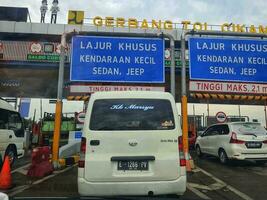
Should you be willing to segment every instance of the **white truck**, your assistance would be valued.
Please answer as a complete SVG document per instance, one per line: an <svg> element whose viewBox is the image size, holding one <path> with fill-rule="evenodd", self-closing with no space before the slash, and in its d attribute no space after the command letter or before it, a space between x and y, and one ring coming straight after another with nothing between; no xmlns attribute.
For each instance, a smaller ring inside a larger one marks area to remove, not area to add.
<svg viewBox="0 0 267 200"><path fill-rule="evenodd" d="M13 164L16 159L24 156L25 148L24 150L25 144L25 130L24 126L23 121L20 115L9 103L2 99L0 99L0 152L3 161L4 157L8 155L10 160L11 165Z"/></svg>

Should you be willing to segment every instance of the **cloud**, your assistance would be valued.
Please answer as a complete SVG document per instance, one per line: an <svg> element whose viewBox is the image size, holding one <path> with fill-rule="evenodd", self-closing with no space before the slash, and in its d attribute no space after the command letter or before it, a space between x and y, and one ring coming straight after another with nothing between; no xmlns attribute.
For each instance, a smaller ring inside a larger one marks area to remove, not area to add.
<svg viewBox="0 0 267 200"><path fill-rule="evenodd" d="M145 19L149 20L153 19L170 20L174 22L179 22L182 20L189 20L193 22L206 22L209 24L220 24L224 22L230 22L249 25L251 24L260 25L265 25L267 14L265 11L266 4L266 0L244 0L240 1L226 0L223 1L219 0L170 0L166 1L158 0L90 0L92 1L84 0L73 1L69 0L61 0L59 3L60 11L58 14L58 23L66 23L68 10L84 10L87 18L92 18L96 16L100 16L104 17L108 16L129 18L131 17L140 20ZM21 7L28 7L30 12L31 18L33 22L40 22L40 11L41 1L31 0L21 0L16 2L16 6ZM13 6L13 2L9 0L1 0L1 6ZM49 10L46 15L46 21L49 22L51 14ZM53 0L48 0L49 8L50 9Z"/></svg>

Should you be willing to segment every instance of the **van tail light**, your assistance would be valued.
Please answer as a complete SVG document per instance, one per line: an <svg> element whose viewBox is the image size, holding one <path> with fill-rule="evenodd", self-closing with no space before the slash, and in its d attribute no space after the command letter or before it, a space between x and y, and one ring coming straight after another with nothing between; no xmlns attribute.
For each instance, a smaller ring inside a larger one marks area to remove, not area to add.
<svg viewBox="0 0 267 200"><path fill-rule="evenodd" d="M81 138L80 154L80 160L78 162L78 167L80 168L84 168L85 164L85 160L86 146L86 138L84 137Z"/></svg>
<svg viewBox="0 0 267 200"><path fill-rule="evenodd" d="M230 143L235 144L244 144L245 142L245 141L237 139L237 134L234 132L232 132L231 139L230 138Z"/></svg>
<svg viewBox="0 0 267 200"><path fill-rule="evenodd" d="M180 165L181 167L184 166L182 167L186 166L186 161L185 156L183 150L183 140L181 135L179 138L178 136L178 146L180 161Z"/></svg>
<svg viewBox="0 0 267 200"><path fill-rule="evenodd" d="M267 144L267 140L264 140L263 143L266 144Z"/></svg>

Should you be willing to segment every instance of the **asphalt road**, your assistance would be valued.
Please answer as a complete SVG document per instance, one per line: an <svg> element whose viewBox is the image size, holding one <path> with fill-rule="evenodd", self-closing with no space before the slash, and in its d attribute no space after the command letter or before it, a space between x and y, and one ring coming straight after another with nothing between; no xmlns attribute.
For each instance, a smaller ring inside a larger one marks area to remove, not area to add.
<svg viewBox="0 0 267 200"><path fill-rule="evenodd" d="M188 173L188 184L186 193L179 199L184 200L210 199L223 200L263 200L267 199L266 189L267 183L267 165L261 166L251 162L234 162L228 165L223 165L219 163L218 159L211 157L197 158L193 152L192 154L196 167L193 171ZM29 157L28 160L21 160L17 164L17 169L13 169L12 175L14 187L10 190L5 192L14 199L18 199L43 198L59 197L80 199L77 189L77 166L72 166L56 172L49 176L42 179L31 179L25 175L29 161ZM146 197L134 197L126 199L169 199L165 197L150 198ZM119 197L115 199L124 199Z"/></svg>
<svg viewBox="0 0 267 200"><path fill-rule="evenodd" d="M267 165L258 165L253 162L243 161L245 162L238 161L234 161L228 164L229 165L224 165L220 164L218 159L213 157L203 156L205 157L200 159L194 156L195 160L195 164L200 168L212 174L221 180L232 186L239 191L247 195L252 199L259 200L267 200L266 186L267 188Z"/></svg>

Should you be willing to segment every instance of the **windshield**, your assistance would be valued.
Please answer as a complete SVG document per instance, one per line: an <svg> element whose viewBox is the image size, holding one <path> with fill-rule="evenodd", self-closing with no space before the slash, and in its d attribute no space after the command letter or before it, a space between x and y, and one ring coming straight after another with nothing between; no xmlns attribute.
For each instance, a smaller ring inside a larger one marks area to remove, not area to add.
<svg viewBox="0 0 267 200"><path fill-rule="evenodd" d="M233 124L232 126L234 131L238 134L249 135L249 134L258 135L266 135L267 133L264 127L262 127L260 123L236 123L238 124Z"/></svg>
<svg viewBox="0 0 267 200"><path fill-rule="evenodd" d="M152 130L173 129L175 128L174 119L172 108L170 103L168 100L142 99L109 99L107 100L96 100L93 105L93 108L91 116L90 127L91 130Z"/></svg>

